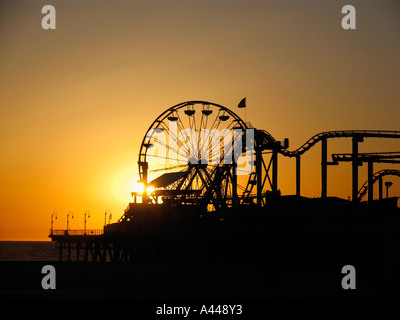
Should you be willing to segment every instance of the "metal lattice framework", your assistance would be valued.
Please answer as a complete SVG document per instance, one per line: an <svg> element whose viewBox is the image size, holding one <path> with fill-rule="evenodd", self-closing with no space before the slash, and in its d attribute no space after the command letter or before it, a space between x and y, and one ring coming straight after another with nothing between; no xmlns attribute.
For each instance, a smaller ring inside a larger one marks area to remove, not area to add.
<svg viewBox="0 0 400 320"><path fill-rule="evenodd" d="M351 161L353 165L352 177L353 185L353 202L358 200L358 171L359 161L358 144L366 138L400 138L400 131L374 130L350 130L328 131L316 134L296 150L288 151L288 138L283 142L277 140L267 131L254 129L251 152L245 146L247 125L238 115L228 108L221 105L205 101L196 100L184 102L167 109L154 120L142 142L139 154L139 179L147 186L153 185L156 189L152 194L154 199L161 195L166 200L173 200L177 203L211 205L216 209L222 207L256 202L259 206L265 205L267 192L278 193L278 154L296 158L296 194L300 196L300 170L301 156L321 141L321 198L327 198L327 166L336 164L340 161ZM252 170L239 178L235 173L243 170L234 162L227 162L223 155L229 154L232 158L238 153L232 144L222 146L218 164L207 160L207 153L213 153L216 148L236 129L243 130L240 156L251 156ZM334 138L352 138L352 154L337 156L332 163L327 160L327 140ZM214 141L208 146L202 135L202 130L219 130L225 132L220 139ZM164 153L152 152L157 149L164 148ZM171 155L175 155L183 161L179 162ZM389 162L382 158L380 162ZM163 135L165 139L158 138ZM175 130L171 130L171 125Z"/></svg>
<svg viewBox="0 0 400 320"><path fill-rule="evenodd" d="M372 184L374 184L378 181L380 181L380 200L382 197L382 177L387 176L396 176L400 177L400 170L390 169L383 169L385 170L381 170L374 173L372 179ZM368 179L362 186L359 190L358 202L359 200L360 202L367 193L368 189L370 189L374 186L368 184Z"/></svg>
<svg viewBox="0 0 400 320"><path fill-rule="evenodd" d="M188 101L176 105L168 109L155 119L149 128L141 144L138 161L140 181L146 186L154 187L156 189L148 196L148 201L155 202L161 195L164 202L172 202L176 204L197 205L213 210L234 205L244 200L242 195L250 196L248 179L254 175L254 152L246 149L246 132L248 128L243 120L231 110L221 105L204 101ZM241 176L241 171L249 170L234 161L240 156L251 167L250 171ZM249 149L254 149L254 142L249 140L252 147ZM239 141L236 145L232 140Z"/></svg>

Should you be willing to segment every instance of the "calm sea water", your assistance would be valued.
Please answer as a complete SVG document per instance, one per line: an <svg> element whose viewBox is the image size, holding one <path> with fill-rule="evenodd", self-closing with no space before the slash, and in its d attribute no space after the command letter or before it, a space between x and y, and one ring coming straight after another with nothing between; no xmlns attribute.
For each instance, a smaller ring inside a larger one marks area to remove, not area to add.
<svg viewBox="0 0 400 320"><path fill-rule="evenodd" d="M0 241L0 261L59 261L59 251L55 248L55 243L46 241Z"/></svg>

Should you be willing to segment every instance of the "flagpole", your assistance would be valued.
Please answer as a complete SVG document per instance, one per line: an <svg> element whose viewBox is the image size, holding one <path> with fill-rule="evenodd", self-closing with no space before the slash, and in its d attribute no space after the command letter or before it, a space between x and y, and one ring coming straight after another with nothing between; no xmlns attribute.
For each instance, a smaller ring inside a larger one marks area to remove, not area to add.
<svg viewBox="0 0 400 320"><path fill-rule="evenodd" d="M244 98L239 102L238 107L239 108L245 108L245 125L247 121L247 120L246 99L246 97Z"/></svg>

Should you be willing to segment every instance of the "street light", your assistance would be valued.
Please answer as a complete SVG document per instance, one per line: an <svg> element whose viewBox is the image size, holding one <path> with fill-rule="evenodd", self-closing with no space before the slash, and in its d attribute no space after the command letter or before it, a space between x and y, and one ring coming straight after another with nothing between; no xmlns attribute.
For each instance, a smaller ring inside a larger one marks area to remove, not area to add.
<svg viewBox="0 0 400 320"><path fill-rule="evenodd" d="M390 182L385 182L386 190L386 198L388 198L388 191L390 187L391 187L393 183L389 181Z"/></svg>
<svg viewBox="0 0 400 320"><path fill-rule="evenodd" d="M68 235L69 227L69 217L71 213L71 218L74 218L73 213L74 212L69 212L67 215L67 233Z"/></svg>
<svg viewBox="0 0 400 320"><path fill-rule="evenodd" d="M53 235L53 218L54 216L57 220L57 216L56 212L53 212L51 215L51 235Z"/></svg>
<svg viewBox="0 0 400 320"><path fill-rule="evenodd" d="M110 224L112 217L112 212L109 210L108 209L105 213L105 227L107 224L107 214L109 214L109 224Z"/></svg>
<svg viewBox="0 0 400 320"><path fill-rule="evenodd" d="M86 236L86 215L89 219L90 218L90 214L88 210L87 210L84 215L84 233Z"/></svg>

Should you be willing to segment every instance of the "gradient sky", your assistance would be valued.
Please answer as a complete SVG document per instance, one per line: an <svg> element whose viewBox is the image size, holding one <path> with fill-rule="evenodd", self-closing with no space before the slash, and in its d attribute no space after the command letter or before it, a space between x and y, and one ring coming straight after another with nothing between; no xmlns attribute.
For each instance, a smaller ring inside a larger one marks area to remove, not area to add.
<svg viewBox="0 0 400 320"><path fill-rule="evenodd" d="M121 216L129 201L134 182L138 179L137 158L141 141L152 121L169 106L188 100L206 100L227 106L244 118L244 109L237 109L237 102L247 96L247 118L255 127L267 130L278 140L290 139L290 149L296 149L317 132L332 130L365 129L400 130L400 3L396 0L330 1L312 0L275 0L267 1L211 0L75 1L0 0L0 240L43 240L47 238L52 211L59 214L53 228L65 230L67 212L75 212L70 229L83 229L84 211L89 210L88 228L103 228L105 210L112 210L114 222ZM302 157L302 196L320 196L320 146L318 145ZM328 195L346 198L351 195L351 163L328 168ZM283 194L295 194L295 160L279 157L279 187ZM367 139L360 147L360 152L400 151L400 140ZM357 12L357 29L345 31L341 27L341 8L347 4L355 5ZM56 30L43 30L41 8L48 3L56 7ZM351 139L328 141L328 152L351 152ZM400 179L394 176L390 194L400 196ZM360 185L366 181L366 165L360 168ZM387 168L400 169L399 165L375 165L376 170Z"/></svg>

